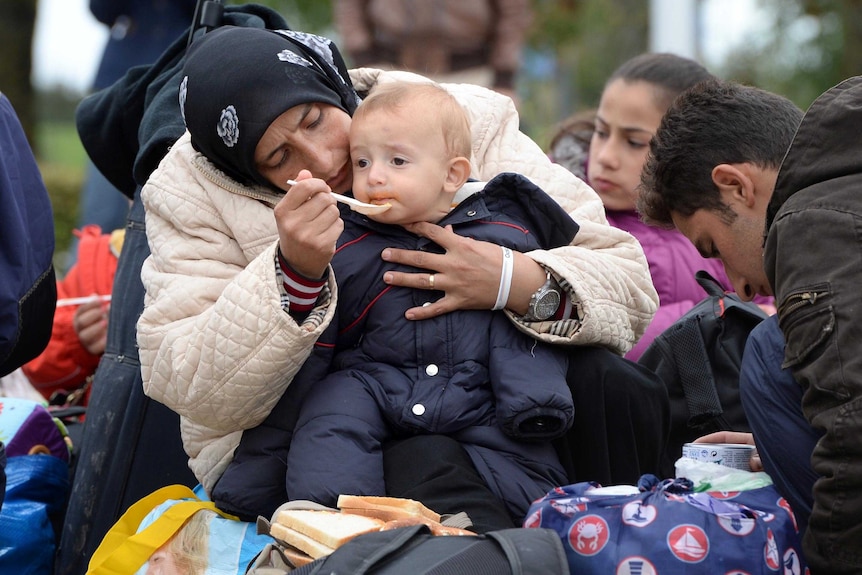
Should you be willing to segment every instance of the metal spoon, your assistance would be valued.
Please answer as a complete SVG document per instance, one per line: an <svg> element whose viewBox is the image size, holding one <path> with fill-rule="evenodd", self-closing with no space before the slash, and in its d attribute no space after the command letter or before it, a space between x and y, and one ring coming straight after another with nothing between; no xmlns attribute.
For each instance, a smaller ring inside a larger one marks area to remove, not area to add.
<svg viewBox="0 0 862 575"><path fill-rule="evenodd" d="M337 201L342 202L350 206L353 211L367 215L375 214L384 212L391 208L391 203L379 204L370 204L359 201L354 198L335 193L336 192L330 192L331 194ZM295 180L287 180L287 184L292 186L297 184Z"/></svg>

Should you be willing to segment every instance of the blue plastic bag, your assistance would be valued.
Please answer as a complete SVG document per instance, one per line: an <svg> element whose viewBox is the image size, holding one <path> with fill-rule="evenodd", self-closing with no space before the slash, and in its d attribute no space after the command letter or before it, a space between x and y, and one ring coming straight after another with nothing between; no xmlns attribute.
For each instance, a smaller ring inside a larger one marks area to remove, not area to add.
<svg viewBox="0 0 862 575"><path fill-rule="evenodd" d="M62 515L69 489L69 467L65 461L49 454L9 456L6 465L6 482L5 498L0 509L0 573L22 575L50 575L53 571L53 562L56 544L56 536L52 521Z"/></svg>
<svg viewBox="0 0 862 575"><path fill-rule="evenodd" d="M693 493L688 479L670 479L660 482L653 475L641 478L641 492L629 495L605 495L596 483L581 483L558 488L532 504L527 514L524 526L550 528L559 534L568 559L570 571L579 574L655 575L661 573L774 575L779 572L789 575L802 575L806 570L795 518L786 500L771 486L746 491Z"/></svg>

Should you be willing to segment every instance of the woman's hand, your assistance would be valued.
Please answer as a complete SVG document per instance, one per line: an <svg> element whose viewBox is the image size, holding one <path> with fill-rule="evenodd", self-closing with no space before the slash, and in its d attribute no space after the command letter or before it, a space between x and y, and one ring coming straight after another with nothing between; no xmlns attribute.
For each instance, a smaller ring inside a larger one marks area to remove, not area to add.
<svg viewBox="0 0 862 575"><path fill-rule="evenodd" d="M100 355L104 353L106 347L107 331L107 321L110 305L97 299L94 294L94 301L82 304L77 309L73 317L73 327L84 349L92 355Z"/></svg>
<svg viewBox="0 0 862 575"><path fill-rule="evenodd" d="M445 228L426 222L418 222L405 227L412 232L427 238L444 248L445 254L389 248L381 252L384 260L412 266L430 271L417 273L387 272L383 278L387 284L408 287L444 291L444 297L426 306L410 308L405 313L406 319L419 320L434 317L459 309L490 309L494 307L499 288L502 265L502 251L499 245L460 236L452 231L451 226ZM530 297L545 281L545 272L541 266L529 258L517 252L512 252L515 259L511 291L506 307L519 314L526 313ZM430 274L434 274L433 287L430 280Z"/></svg>
<svg viewBox="0 0 862 575"><path fill-rule="evenodd" d="M757 451L755 441L752 433L727 431L719 431L697 438L693 443L722 443L752 445L756 447L750 459L749 464L751 471L763 471L763 466L761 460Z"/></svg>
<svg viewBox="0 0 862 575"><path fill-rule="evenodd" d="M279 250L292 269L306 277L313 279L322 277L334 254L337 240L343 229L340 213L325 181L313 178L308 170L302 170L296 179L296 184L291 187L275 207L274 211L279 235Z"/></svg>

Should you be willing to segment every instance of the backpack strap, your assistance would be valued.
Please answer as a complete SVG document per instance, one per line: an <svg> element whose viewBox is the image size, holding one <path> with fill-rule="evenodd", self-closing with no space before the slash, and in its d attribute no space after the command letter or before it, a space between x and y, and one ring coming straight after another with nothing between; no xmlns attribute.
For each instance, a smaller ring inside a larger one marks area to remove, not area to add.
<svg viewBox="0 0 862 575"><path fill-rule="evenodd" d="M709 357L705 345L700 324L700 316L697 322L681 322L670 329L667 341L675 362L685 396L690 416L688 424L691 428L723 414ZM695 278L710 298L714 298L718 306L716 314L723 317L730 309L737 309L749 316L754 325L768 316L757 305L740 301L734 297L730 297L721 284L704 269L695 273Z"/></svg>
<svg viewBox="0 0 862 575"><path fill-rule="evenodd" d="M705 270L700 270L695 273L695 278L698 283L705 291L708 297L722 297L726 295L726 291L723 287L710 273Z"/></svg>
<svg viewBox="0 0 862 575"><path fill-rule="evenodd" d="M723 412L716 388L715 380L711 371L709 357L703 340L698 317L698 322L690 321L681 322L669 328L666 334L667 349L671 352L685 396L689 414L688 426L694 426L714 417L720 416Z"/></svg>
<svg viewBox="0 0 862 575"><path fill-rule="evenodd" d="M331 554L301 567L293 572L297 575L314 575L334 573L350 573L354 575L365 575L373 572L389 558L405 552L425 541L432 536L428 527L424 525L414 525L401 528L365 534L350 540Z"/></svg>
<svg viewBox="0 0 862 575"><path fill-rule="evenodd" d="M552 529L544 528L511 528L486 533L486 537L495 541L501 547L509 562L512 575L528 575L534 573L559 574L568 572L568 561L558 533Z"/></svg>
<svg viewBox="0 0 862 575"><path fill-rule="evenodd" d="M187 43L187 47L191 44L194 39L197 30L204 28L209 31L222 25L223 21L224 8L224 4L223 0L197 0L191 28L190 27Z"/></svg>
<svg viewBox="0 0 862 575"><path fill-rule="evenodd" d="M459 573L528 575L534 573L557 575L568 573L568 563L559 534L554 530L543 528L513 528L490 532L483 535L433 536L426 525L414 525L385 531L367 533L352 539L327 556L292 571L290 575L321 575L333 573L349 573L353 575L385 575Z"/></svg>

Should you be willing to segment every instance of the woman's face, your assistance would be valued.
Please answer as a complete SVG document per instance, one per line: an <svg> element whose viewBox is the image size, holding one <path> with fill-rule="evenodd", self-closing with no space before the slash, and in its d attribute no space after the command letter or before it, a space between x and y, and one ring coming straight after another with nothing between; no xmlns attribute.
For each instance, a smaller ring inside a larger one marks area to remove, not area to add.
<svg viewBox="0 0 862 575"><path fill-rule="evenodd" d="M287 180L295 178L301 169L308 169L314 177L326 180L333 192L344 193L350 190L352 183L352 176L349 152L349 133L351 118L344 110L328 104L312 103L295 106L289 109L274 120L255 147L255 163L260 174L278 188L288 190Z"/></svg>
<svg viewBox="0 0 862 575"><path fill-rule="evenodd" d="M649 142L657 130L664 112L656 104L656 89L652 84L641 81L629 83L620 78L610 83L603 92L597 113L595 130L590 143L588 170L589 183L601 197L606 209L613 210L634 210L641 173L649 150Z"/></svg>

